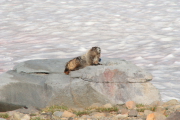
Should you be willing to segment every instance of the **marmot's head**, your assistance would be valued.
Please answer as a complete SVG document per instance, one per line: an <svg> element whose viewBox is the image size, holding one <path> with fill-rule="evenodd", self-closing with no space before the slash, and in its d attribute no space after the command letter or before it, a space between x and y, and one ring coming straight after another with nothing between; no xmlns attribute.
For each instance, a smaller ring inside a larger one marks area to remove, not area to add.
<svg viewBox="0 0 180 120"><path fill-rule="evenodd" d="M101 51L100 47L92 47L91 50L92 51L96 53L96 54L100 54L101 52Z"/></svg>
<svg viewBox="0 0 180 120"><path fill-rule="evenodd" d="M91 52L91 56L93 60L93 64L98 64L100 59L101 50L100 47L92 47L90 51L91 51L90 54Z"/></svg>

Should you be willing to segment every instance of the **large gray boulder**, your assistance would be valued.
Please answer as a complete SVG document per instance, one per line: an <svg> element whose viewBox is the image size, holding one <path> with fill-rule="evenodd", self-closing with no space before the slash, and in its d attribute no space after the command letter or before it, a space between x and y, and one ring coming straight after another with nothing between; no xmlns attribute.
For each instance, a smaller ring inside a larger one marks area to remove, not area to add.
<svg viewBox="0 0 180 120"><path fill-rule="evenodd" d="M146 71L129 62L123 60L117 59L112 59L102 58L102 65L96 66L89 66L79 70L71 72L70 75L66 75L63 73L65 64L70 59L56 59L34 60L23 62L15 66L14 69L0 75L0 102L9 104L29 106L33 106L38 108L42 108L48 105L65 105L69 107L87 107L94 103L101 103L122 104L128 101L134 101L137 103L146 104L150 104L154 101L160 100L160 96L159 91L148 81L152 81L152 75Z"/></svg>

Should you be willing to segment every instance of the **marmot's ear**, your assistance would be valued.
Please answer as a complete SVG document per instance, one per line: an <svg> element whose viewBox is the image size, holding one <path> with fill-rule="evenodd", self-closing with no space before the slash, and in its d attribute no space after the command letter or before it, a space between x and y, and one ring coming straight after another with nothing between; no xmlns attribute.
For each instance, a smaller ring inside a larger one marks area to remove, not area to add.
<svg viewBox="0 0 180 120"><path fill-rule="evenodd" d="M91 51L96 50L96 47L92 47Z"/></svg>

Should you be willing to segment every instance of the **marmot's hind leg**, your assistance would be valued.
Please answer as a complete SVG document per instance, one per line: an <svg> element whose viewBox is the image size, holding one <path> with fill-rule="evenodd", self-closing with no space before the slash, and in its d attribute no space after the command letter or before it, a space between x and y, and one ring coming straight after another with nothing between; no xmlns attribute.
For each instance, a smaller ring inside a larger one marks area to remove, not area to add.
<svg viewBox="0 0 180 120"><path fill-rule="evenodd" d="M78 57L76 58L75 58L71 60L66 64L65 68L64 73L68 75L70 72L71 71L78 70L80 67L80 61Z"/></svg>

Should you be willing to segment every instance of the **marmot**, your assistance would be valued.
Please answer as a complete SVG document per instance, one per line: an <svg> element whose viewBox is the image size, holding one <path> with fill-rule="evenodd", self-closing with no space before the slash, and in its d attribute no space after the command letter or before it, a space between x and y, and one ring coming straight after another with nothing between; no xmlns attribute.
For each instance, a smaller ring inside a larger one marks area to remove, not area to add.
<svg viewBox="0 0 180 120"><path fill-rule="evenodd" d="M66 64L65 68L64 73L68 75L70 72L71 71L73 71L84 68L84 67L92 65L100 65L100 63L99 63L101 59L100 58L101 51L100 47L92 47L88 52L81 56L79 56L73 59L66 63Z"/></svg>

